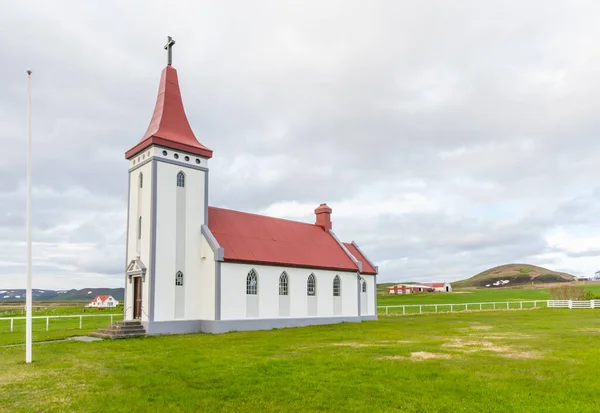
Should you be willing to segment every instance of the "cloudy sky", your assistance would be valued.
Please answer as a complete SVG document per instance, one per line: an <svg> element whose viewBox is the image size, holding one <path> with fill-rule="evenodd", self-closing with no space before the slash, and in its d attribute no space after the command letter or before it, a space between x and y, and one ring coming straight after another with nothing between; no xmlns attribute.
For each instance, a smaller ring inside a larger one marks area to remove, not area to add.
<svg viewBox="0 0 600 413"><path fill-rule="evenodd" d="M0 5L0 141L4 150L0 169L0 288L24 288L25 232L26 68L33 69L33 193L34 287L59 289L123 285L127 174L124 152L140 141L152 114L161 70L167 61L163 47L167 34L175 37L174 66L178 69L187 115L199 141L215 151L211 163L210 200L211 205L312 222L314 207L325 201L333 208L333 228L341 239L357 241L380 267L380 281L437 281L465 278L495 265L523 261L586 276L600 268L600 29L600 3L596 1L275 1L202 1L4 2Z"/></svg>

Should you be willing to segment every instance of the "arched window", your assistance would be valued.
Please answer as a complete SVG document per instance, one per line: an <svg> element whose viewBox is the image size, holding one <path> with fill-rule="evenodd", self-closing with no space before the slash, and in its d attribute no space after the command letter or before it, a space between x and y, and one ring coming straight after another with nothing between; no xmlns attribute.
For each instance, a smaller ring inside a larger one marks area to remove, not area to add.
<svg viewBox="0 0 600 413"><path fill-rule="evenodd" d="M138 239L141 239L142 229L142 217L140 216L138 220Z"/></svg>
<svg viewBox="0 0 600 413"><path fill-rule="evenodd" d="M177 175L177 186L180 187L185 187L185 176L183 172L179 172Z"/></svg>
<svg viewBox="0 0 600 413"><path fill-rule="evenodd" d="M180 271L179 270L176 274L175 283L176 286L183 286L183 273Z"/></svg>
<svg viewBox="0 0 600 413"><path fill-rule="evenodd" d="M367 285L365 280L363 279L361 283L362 292L365 293L367 292Z"/></svg>
<svg viewBox="0 0 600 413"><path fill-rule="evenodd" d="M307 295L310 296L316 296L316 280L314 274L310 274L307 281Z"/></svg>
<svg viewBox="0 0 600 413"><path fill-rule="evenodd" d="M336 275L333 280L333 296L335 297L339 297L341 294L341 281L339 276L337 275Z"/></svg>
<svg viewBox="0 0 600 413"><path fill-rule="evenodd" d="M139 188L143 188L143 173L140 172L139 177Z"/></svg>
<svg viewBox="0 0 600 413"><path fill-rule="evenodd" d="M257 274L253 268L248 274L247 276L246 289L246 294L249 295L257 295L257 288L258 284L257 279Z"/></svg>
<svg viewBox="0 0 600 413"><path fill-rule="evenodd" d="M287 296L288 294L288 276L286 272L284 272L280 275L279 282L279 295L282 296Z"/></svg>

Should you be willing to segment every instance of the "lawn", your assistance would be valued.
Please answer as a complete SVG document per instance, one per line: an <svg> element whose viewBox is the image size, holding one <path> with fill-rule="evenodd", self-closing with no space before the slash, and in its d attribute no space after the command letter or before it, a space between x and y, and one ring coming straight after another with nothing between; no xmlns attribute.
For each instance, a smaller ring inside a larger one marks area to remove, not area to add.
<svg viewBox="0 0 600 413"><path fill-rule="evenodd" d="M95 331L110 324L110 316L92 316L84 315L81 320L81 330L80 328L80 317L58 318L50 318L48 322L48 331L46 331L46 319L33 318L32 322L32 340L35 342L67 338L68 337L87 334L92 331ZM25 320L14 320L12 333L10 327L10 320L0 317L0 346L25 342ZM120 321L124 316L115 314L112 321Z"/></svg>
<svg viewBox="0 0 600 413"><path fill-rule="evenodd" d="M535 300L547 300L551 299L548 288L525 289L521 288L497 288L493 289L470 289L458 290L452 293L419 293L403 295L378 295L378 306L395 305L422 304L439 304L462 303L497 302ZM583 287L587 290L590 290L600 296L600 284L590 284Z"/></svg>
<svg viewBox="0 0 600 413"><path fill-rule="evenodd" d="M184 412L310 412L339 411L390 412L553 412L562 411L595 412L600 411L600 382L595 378L600 366L600 310L543 310L459 313L438 315L382 317L380 321L217 335L197 334L87 343L68 342L34 345L34 364L25 365L23 347L0 348L0 411L86 412L101 406L103 411Z"/></svg>

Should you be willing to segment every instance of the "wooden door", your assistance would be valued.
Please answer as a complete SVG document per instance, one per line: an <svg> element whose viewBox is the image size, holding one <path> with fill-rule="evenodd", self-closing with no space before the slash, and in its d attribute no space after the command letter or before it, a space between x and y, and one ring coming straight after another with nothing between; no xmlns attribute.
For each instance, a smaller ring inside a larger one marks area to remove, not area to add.
<svg viewBox="0 0 600 413"><path fill-rule="evenodd" d="M141 277L134 277L134 298L133 319L141 319L142 307L142 281Z"/></svg>

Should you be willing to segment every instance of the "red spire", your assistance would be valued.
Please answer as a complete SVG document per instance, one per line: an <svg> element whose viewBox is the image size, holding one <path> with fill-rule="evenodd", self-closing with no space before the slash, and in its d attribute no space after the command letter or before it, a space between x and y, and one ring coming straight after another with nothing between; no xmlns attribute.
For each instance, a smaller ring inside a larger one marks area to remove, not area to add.
<svg viewBox="0 0 600 413"><path fill-rule="evenodd" d="M212 151L198 142L188 122L182 102L176 69L169 65L163 69L155 109L149 127L140 142L126 153L126 159L130 158L153 144L187 152L209 158L212 158Z"/></svg>

